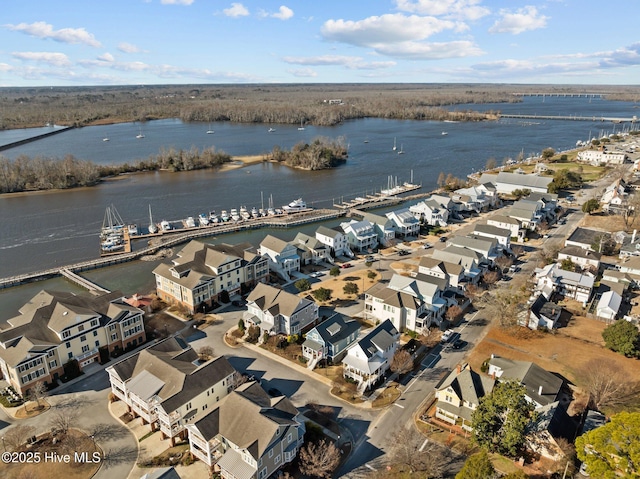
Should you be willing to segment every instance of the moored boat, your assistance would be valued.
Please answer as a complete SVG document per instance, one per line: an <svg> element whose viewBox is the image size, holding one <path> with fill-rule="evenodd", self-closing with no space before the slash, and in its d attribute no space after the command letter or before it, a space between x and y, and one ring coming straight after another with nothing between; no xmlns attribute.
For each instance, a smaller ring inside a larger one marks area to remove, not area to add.
<svg viewBox="0 0 640 479"><path fill-rule="evenodd" d="M282 207L285 212L294 212L302 210L307 209L307 207L306 203L301 199L303 198L299 198Z"/></svg>
<svg viewBox="0 0 640 479"><path fill-rule="evenodd" d="M168 231L172 229L172 228L171 224L167 221L166 220L162 220L160 224L162 231Z"/></svg>
<svg viewBox="0 0 640 479"><path fill-rule="evenodd" d="M208 226L210 222L209 219L205 213L201 213L198 218L200 226Z"/></svg>

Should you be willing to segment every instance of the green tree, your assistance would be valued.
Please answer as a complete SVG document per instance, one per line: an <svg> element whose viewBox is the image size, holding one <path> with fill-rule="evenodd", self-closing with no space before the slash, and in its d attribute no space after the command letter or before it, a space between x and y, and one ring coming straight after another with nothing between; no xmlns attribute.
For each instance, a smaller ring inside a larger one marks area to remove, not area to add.
<svg viewBox="0 0 640 479"><path fill-rule="evenodd" d="M237 325L239 330L243 333L244 333L246 327L245 324L244 320L241 318L240 318Z"/></svg>
<svg viewBox="0 0 640 479"><path fill-rule="evenodd" d="M480 452L469 457L466 461L462 469L456 474L455 479L489 479L495 476L496 472L494 467L490 460L486 450L482 449Z"/></svg>
<svg viewBox="0 0 640 479"><path fill-rule="evenodd" d="M525 438L525 429L534 416L534 406L525 399L525 387L514 381L497 383L492 392L481 399L477 409L472 413L473 440L479 445L493 452L498 452L513 458L521 451Z"/></svg>
<svg viewBox="0 0 640 479"><path fill-rule="evenodd" d="M310 289L311 287L309 282L308 279L304 278L295 282L294 285L300 292L306 291Z"/></svg>
<svg viewBox="0 0 640 479"><path fill-rule="evenodd" d="M312 293L313 297L318 301L326 301L330 299L331 297L332 290L330 289L324 288L322 287L315 290Z"/></svg>
<svg viewBox="0 0 640 479"><path fill-rule="evenodd" d="M610 422L586 433L576 439L576 450L578 459L585 463L590 477L597 479L629 478L640 476L640 413L621 412L611 418Z"/></svg>
<svg viewBox="0 0 640 479"><path fill-rule="evenodd" d="M352 282L348 282L344 285L343 290L344 294L348 294L349 295L354 294L358 294L359 290L358 285Z"/></svg>
<svg viewBox="0 0 640 479"><path fill-rule="evenodd" d="M582 206L582 211L585 213L590 214L600 208L600 204L598 200L594 198L592 198L585 202Z"/></svg>
<svg viewBox="0 0 640 479"><path fill-rule="evenodd" d="M575 271L575 265L571 259L570 258L566 258L561 261L561 269L567 271Z"/></svg>
<svg viewBox="0 0 640 479"><path fill-rule="evenodd" d="M556 153L554 149L549 147L550 148L545 148L542 152L542 158L545 160L550 160L555 154Z"/></svg>
<svg viewBox="0 0 640 479"><path fill-rule="evenodd" d="M340 275L340 268L337 266L333 266L330 270L329 274L333 277L336 277Z"/></svg>
<svg viewBox="0 0 640 479"><path fill-rule="evenodd" d="M370 280L374 280L377 276L377 273L374 271L370 271L372 270L368 271L367 276Z"/></svg>
<svg viewBox="0 0 640 479"><path fill-rule="evenodd" d="M638 352L637 346L640 333L635 325L628 321L620 320L608 326L602 333L602 336L605 342L606 347L616 352L623 354L628 357L637 356Z"/></svg>

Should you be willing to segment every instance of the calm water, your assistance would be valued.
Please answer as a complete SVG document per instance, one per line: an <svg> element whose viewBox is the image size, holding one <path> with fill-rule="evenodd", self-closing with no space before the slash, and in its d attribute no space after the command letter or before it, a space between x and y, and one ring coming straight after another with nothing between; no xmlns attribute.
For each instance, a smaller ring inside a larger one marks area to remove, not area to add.
<svg viewBox="0 0 640 479"><path fill-rule="evenodd" d="M299 171L271 164L259 164L225 172L209 171L139 174L91 188L58 193L42 193L0 198L0 277L44 269L98 257L98 234L107 205L114 204L125 221L147 227L148 207L152 207L154 221L176 220L212 210L228 209L242 205L259 207L272 196L276 207L301 196L309 204L319 207L376 191L387 185L389 174L405 182L411 177L427 191L435 186L440 171L462 177L484 167L488 158L514 157L522 151L526 157L547 147L563 150L572 148L577 141L622 128L609 123L574 121L522 121L505 119L499 122L453 123L362 119L343 123L335 127L308 127L300 132L296 126L276 126L276 132L268 133L265 125L211 124L216 134L206 135L209 124L185 123L178 120L163 120L141 124L124 124L90 127L73 130L2 152L7 157L42 155L60 157L69 154L103 164L118 164L154 155L162 148L203 148L212 146L233 155L251 155L270 151L276 145L289 148L300 141L309 141L318 136L335 137L343 136L349 145L349 160L336 169L314 172ZM463 105L455 109L500 110L505 113L600 116L604 115L630 117L639 113L635 104L580 98L548 98L532 97L519 104ZM151 265L121 266L93 272L107 287L128 292L125 287L149 284ZM260 241L267 230L222 237L217 241ZM11 291L41 289L42 284L0 292L0 312ZM16 132L0 132L0 144L7 143L6 137L19 138ZM132 269L138 271L130 285L123 281L124 271L128 280ZM295 231L277 230L276 235L294 237ZM392 151L394 139L404 152L401 156ZM134 138L141 130L145 139Z"/></svg>

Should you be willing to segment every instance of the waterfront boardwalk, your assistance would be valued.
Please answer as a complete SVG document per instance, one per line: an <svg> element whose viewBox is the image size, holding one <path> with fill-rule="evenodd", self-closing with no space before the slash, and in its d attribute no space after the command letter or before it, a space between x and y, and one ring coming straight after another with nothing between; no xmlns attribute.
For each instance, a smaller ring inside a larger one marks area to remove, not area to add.
<svg viewBox="0 0 640 479"><path fill-rule="evenodd" d="M499 114L500 118L527 119L557 120L572 121L598 121L603 122L622 123L629 122L634 123L638 121L637 116L630 117L614 117L592 116L562 115L537 115L515 114Z"/></svg>

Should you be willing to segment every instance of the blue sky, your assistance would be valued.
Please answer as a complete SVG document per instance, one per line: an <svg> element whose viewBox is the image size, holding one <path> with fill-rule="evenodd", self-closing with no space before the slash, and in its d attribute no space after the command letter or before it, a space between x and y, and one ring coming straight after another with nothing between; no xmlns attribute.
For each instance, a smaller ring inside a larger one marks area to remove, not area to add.
<svg viewBox="0 0 640 479"><path fill-rule="evenodd" d="M225 83L447 82L603 84L640 84L640 1L630 0L609 3L592 0L242 0L237 2L214 0L4 0L0 14L0 86Z"/></svg>

